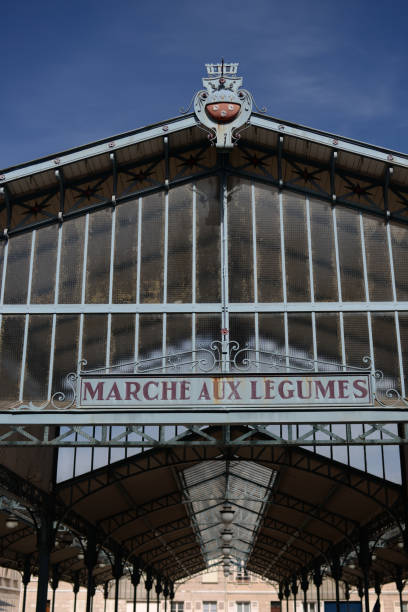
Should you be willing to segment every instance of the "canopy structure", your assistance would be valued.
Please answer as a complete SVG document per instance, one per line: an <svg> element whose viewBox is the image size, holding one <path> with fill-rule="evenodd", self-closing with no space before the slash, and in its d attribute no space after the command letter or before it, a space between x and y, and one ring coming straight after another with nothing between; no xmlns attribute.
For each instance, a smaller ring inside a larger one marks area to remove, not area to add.
<svg viewBox="0 0 408 612"><path fill-rule="evenodd" d="M177 582L214 564L248 569L292 591L326 575L361 587L368 598L368 587L395 580L399 591L408 575L406 448L408 345L408 280L405 263L408 255L408 156L254 113L252 95L242 88L236 64L208 66L208 75L194 101L194 113L2 171L0 201L0 342L1 564L39 575L38 612L43 609L48 577L56 587L60 578L88 586L88 611L95 586L128 574L136 585L143 571L147 591L172 597ZM195 383L203 401L221 379L230 396L214 394L213 404L182 404ZM276 404L274 392L278 387L289 407ZM239 393L246 383L249 395L243 400ZM299 402L292 400L296 385Z"/></svg>

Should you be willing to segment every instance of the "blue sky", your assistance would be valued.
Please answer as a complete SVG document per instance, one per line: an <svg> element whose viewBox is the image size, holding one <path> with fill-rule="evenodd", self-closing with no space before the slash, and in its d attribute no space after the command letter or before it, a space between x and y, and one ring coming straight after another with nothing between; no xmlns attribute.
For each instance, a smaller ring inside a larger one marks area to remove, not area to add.
<svg viewBox="0 0 408 612"><path fill-rule="evenodd" d="M245 87L252 91L258 104L267 106L269 115L408 153L408 92L407 73L408 45L406 31L408 4L402 0L376 1L288 0L282 3L271 0L167 0L144 1L138 0L2 0L1 5L1 85L0 108L1 126L0 169L179 115L179 108L189 103L204 75L204 63L224 56L227 61L239 61Z"/></svg>

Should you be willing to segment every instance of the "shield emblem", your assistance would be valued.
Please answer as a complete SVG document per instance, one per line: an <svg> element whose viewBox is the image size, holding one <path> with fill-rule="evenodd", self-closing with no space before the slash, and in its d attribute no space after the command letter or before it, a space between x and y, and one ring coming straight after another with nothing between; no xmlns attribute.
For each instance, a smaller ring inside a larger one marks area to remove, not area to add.
<svg viewBox="0 0 408 612"><path fill-rule="evenodd" d="M206 105L206 112L215 122L220 123L226 123L234 120L237 116L242 106L238 103L230 102L212 102Z"/></svg>

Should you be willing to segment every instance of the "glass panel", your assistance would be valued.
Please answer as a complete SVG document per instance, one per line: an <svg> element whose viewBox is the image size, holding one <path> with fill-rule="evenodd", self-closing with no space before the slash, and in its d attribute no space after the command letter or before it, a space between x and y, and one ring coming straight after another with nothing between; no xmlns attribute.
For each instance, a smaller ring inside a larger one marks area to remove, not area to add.
<svg viewBox="0 0 408 612"><path fill-rule="evenodd" d="M220 254L220 211L219 182L216 177L197 182L196 215L197 220L196 231L196 276L197 287L196 296L197 302L219 302L221 297Z"/></svg>
<svg viewBox="0 0 408 612"><path fill-rule="evenodd" d="M192 318L191 314L168 314L166 328L167 335L166 342L166 353L168 354L184 352L190 352L192 349Z"/></svg>
<svg viewBox="0 0 408 612"><path fill-rule="evenodd" d="M89 215L88 251L87 258L86 283L86 295L85 299L86 303L106 303L109 299L109 287L110 265L111 245L112 223L112 209L105 209Z"/></svg>
<svg viewBox="0 0 408 612"><path fill-rule="evenodd" d="M317 301L338 301L338 293L336 263L333 222L332 209L327 203L311 200L310 203L311 225L312 249L312 254L315 300Z"/></svg>
<svg viewBox="0 0 408 612"><path fill-rule="evenodd" d="M187 185L169 191L168 236L168 267L167 290L167 301L173 303L192 302L192 205L193 193L191 185Z"/></svg>
<svg viewBox="0 0 408 612"><path fill-rule="evenodd" d="M163 354L163 339L162 314L141 314L139 318L139 348L138 359L140 360L151 359L152 361L145 367L161 367L162 362L161 358Z"/></svg>
<svg viewBox="0 0 408 612"><path fill-rule="evenodd" d="M256 215L257 266L258 288L258 301L263 302L278 302L283 301L282 286L282 272L280 226L280 220L279 199L278 190L268 187L257 185L255 189Z"/></svg>
<svg viewBox="0 0 408 612"><path fill-rule="evenodd" d="M31 303L54 303L56 267L57 255L58 233L59 230L57 226L53 225L37 231L35 244L34 255L33 272L31 296Z"/></svg>
<svg viewBox="0 0 408 612"><path fill-rule="evenodd" d="M120 364L127 364L135 361L135 314L112 314L111 319L111 327L110 364L113 366L120 366ZM122 367L115 367L112 371L113 373L120 372L133 372L133 365L127 366L123 365Z"/></svg>
<svg viewBox="0 0 408 612"><path fill-rule="evenodd" d="M231 314L229 318L229 336L232 341L238 342L240 350L247 347L255 349L256 345L254 322L254 315ZM248 357L247 352L242 352L237 357L237 364L241 365L244 359ZM255 355L251 351L250 356L251 360ZM250 371L256 369L254 365Z"/></svg>
<svg viewBox="0 0 408 612"><path fill-rule="evenodd" d="M21 363L24 337L25 315L3 315L2 320L0 336L0 379L2 382L0 390L0 396L2 400L6 400L17 401L19 397L19 387L21 368Z"/></svg>
<svg viewBox="0 0 408 612"><path fill-rule="evenodd" d="M397 299L405 301L408 300L408 267L406 263L408 260L408 228L405 226L391 225L391 235L393 258L395 279Z"/></svg>
<svg viewBox="0 0 408 612"><path fill-rule="evenodd" d="M231 178L228 182L228 188L230 195L228 199L228 257L229 279L229 302L249 302L254 300L253 285L253 243L251 201L251 185L241 179Z"/></svg>
<svg viewBox="0 0 408 612"><path fill-rule="evenodd" d="M285 256L287 288L287 299L291 302L302 302L310 300L309 257L308 252L307 232L306 207L305 198L284 192L282 195L283 201L285 244Z"/></svg>
<svg viewBox="0 0 408 612"><path fill-rule="evenodd" d="M221 340L221 314L196 314L196 349L203 348L210 349L210 345L214 340L219 341Z"/></svg>
<svg viewBox="0 0 408 612"><path fill-rule="evenodd" d="M62 228L62 237L59 288L59 296L58 300L60 304L69 303L81 303L82 280L83 260L85 217L78 218L64 222Z"/></svg>
<svg viewBox="0 0 408 612"><path fill-rule="evenodd" d="M405 397L408 397L408 312L398 312L399 323L400 337L402 357L404 374L405 386Z"/></svg>
<svg viewBox="0 0 408 612"><path fill-rule="evenodd" d="M84 316L83 336L82 349L82 359L86 359L87 363L84 367L84 369L89 370L95 368L105 367L106 361L106 349L107 327L107 314L88 314Z"/></svg>
<svg viewBox="0 0 408 612"><path fill-rule="evenodd" d="M279 355L283 355L286 353L285 340L284 315L280 313L261 313L258 315L259 335L259 344L260 358L263 363L260 367L260 371L282 370L286 370L286 360L279 358ZM276 353L278 356L276 359L261 353ZM266 364L271 362L271 368Z"/></svg>
<svg viewBox="0 0 408 612"><path fill-rule="evenodd" d="M341 340L339 314L335 313L316 313L316 331L317 353L317 359L328 363L328 365L318 364L319 371L332 371L337 368L342 363L341 348Z"/></svg>
<svg viewBox="0 0 408 612"><path fill-rule="evenodd" d="M26 303L27 299L28 281L31 249L32 233L28 233L13 237L9 240L5 290L4 299L4 303Z"/></svg>
<svg viewBox="0 0 408 612"><path fill-rule="evenodd" d="M46 399L48 394L49 368L52 325L52 315L32 315L29 320L27 348L23 398L26 400L39 400Z"/></svg>
<svg viewBox="0 0 408 612"><path fill-rule="evenodd" d="M138 221L139 207L138 200L132 200L132 201L122 204L116 208L115 247L112 299L113 303L136 303L137 270L138 232Z"/></svg>
<svg viewBox="0 0 408 612"><path fill-rule="evenodd" d="M299 368L310 367L310 363L304 360L313 359L313 345L312 322L310 313L298 313L300 314L288 313L288 320L289 354L294 357L290 360L290 364Z"/></svg>
<svg viewBox="0 0 408 612"><path fill-rule="evenodd" d="M386 225L383 220L366 216L364 220L365 248L366 252L367 270L370 300L378 301L393 300L388 245L386 230Z"/></svg>
<svg viewBox="0 0 408 612"><path fill-rule="evenodd" d="M338 237L339 259L341 277L342 295L343 301L364 301L366 298L364 287L364 279L361 240L360 223L359 214L342 207L336 207L336 216Z"/></svg>
<svg viewBox="0 0 408 612"><path fill-rule="evenodd" d="M143 199L142 226L141 261L140 302L149 303L158 303L163 301L163 264L164 242L164 193L159 193L150 196Z"/></svg>
<svg viewBox="0 0 408 612"><path fill-rule="evenodd" d="M52 394L60 391L69 392L71 398L72 389L67 383L67 374L77 371L78 361L78 345L79 335L80 315L75 314L73 315L62 314L57 316L56 322L53 377Z"/></svg>
<svg viewBox="0 0 408 612"><path fill-rule="evenodd" d="M379 382L379 388L384 389L393 388L400 389L400 381L398 353L396 339L395 319L393 313L372 313L371 318L374 350L375 368L384 373L384 380Z"/></svg>

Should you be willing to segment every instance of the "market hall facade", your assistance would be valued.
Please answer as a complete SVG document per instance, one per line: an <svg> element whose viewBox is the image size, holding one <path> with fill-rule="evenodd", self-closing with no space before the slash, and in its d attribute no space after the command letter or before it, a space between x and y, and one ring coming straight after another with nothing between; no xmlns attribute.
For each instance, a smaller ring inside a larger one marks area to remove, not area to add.
<svg viewBox="0 0 408 612"><path fill-rule="evenodd" d="M408 247L408 156L275 119L256 109L252 94L243 88L237 64L207 64L207 75L190 111L177 118L3 171L0 175L1 202L0 369L1 521L2 565L38 575L37 612L45 610L48 578L57 590L60 579L87 587L87 610L91 610L94 588L129 575L136 593L140 582L157 598L171 599L178 581L219 563L227 574L238 566L275 582L280 593L297 589L307 604L308 585L329 575L336 581L337 607L343 582L361 588L368 611L368 587L394 582L401 593L407 573L406 496L406 388L408 372L408 277L405 270Z"/></svg>

